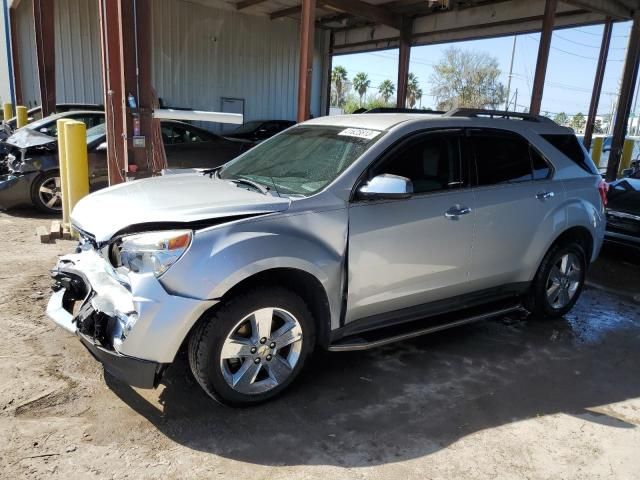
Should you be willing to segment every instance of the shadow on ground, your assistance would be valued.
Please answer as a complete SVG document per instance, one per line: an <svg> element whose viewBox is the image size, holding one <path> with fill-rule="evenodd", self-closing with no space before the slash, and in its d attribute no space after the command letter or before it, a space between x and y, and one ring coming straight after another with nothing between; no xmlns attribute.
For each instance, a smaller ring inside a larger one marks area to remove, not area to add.
<svg viewBox="0 0 640 480"><path fill-rule="evenodd" d="M160 405L149 402L133 389L107 377L110 388L125 402L171 439L187 447L250 463L269 465L325 464L353 467L394 462L428 455L471 433L528 418L561 412L616 428L635 428L624 420L590 412L589 408L640 396L640 318L636 306L603 292L587 289L573 312L565 318L552 321L506 317L360 353L319 353L298 381L281 397L261 406L245 409L232 409L219 406L205 395L191 377L186 361L181 358L167 371L159 398Z"/></svg>

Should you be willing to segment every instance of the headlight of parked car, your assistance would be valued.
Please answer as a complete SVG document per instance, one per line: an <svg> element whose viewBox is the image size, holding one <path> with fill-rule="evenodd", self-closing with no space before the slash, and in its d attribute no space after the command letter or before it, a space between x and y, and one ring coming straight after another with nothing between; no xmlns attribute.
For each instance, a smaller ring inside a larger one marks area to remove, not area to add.
<svg viewBox="0 0 640 480"><path fill-rule="evenodd" d="M192 237L192 232L187 230L163 231L132 235L124 237L112 252L112 261L116 267L123 267L128 270L137 273L153 272L157 278L170 268L184 253L190 245Z"/></svg>

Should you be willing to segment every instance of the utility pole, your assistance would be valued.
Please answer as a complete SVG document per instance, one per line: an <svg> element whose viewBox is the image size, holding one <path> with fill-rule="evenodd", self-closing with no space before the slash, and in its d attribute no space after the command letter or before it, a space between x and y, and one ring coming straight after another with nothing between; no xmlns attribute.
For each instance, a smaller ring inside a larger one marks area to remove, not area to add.
<svg viewBox="0 0 640 480"><path fill-rule="evenodd" d="M510 63L510 68L508 77L508 81L506 93L505 104L505 111L509 110L511 84L513 72L513 68L516 45L517 36L514 34L513 40L513 44Z"/></svg>

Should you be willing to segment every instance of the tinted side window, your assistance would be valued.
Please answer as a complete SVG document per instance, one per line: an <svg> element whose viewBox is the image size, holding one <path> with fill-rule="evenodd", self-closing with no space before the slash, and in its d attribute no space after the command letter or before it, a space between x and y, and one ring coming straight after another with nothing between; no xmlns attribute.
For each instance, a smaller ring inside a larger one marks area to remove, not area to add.
<svg viewBox="0 0 640 480"><path fill-rule="evenodd" d="M582 147L575 135L571 134L548 134L546 135L541 135L543 138L584 170L593 174L597 174L598 172L587 153Z"/></svg>
<svg viewBox="0 0 640 480"><path fill-rule="evenodd" d="M373 176L385 173L402 176L410 179L413 184L414 193L423 193L455 188L459 188L461 184L461 166L459 138L458 134L444 133L432 133L410 142L404 147L393 153L382 164L375 168Z"/></svg>
<svg viewBox="0 0 640 480"><path fill-rule="evenodd" d="M533 170L533 175L535 180L544 179L548 178L551 172L550 166L546 161L537 151L530 147L530 151L531 159Z"/></svg>
<svg viewBox="0 0 640 480"><path fill-rule="evenodd" d="M523 139L513 136L485 134L476 134L471 137L471 142L475 153L478 181L478 186L515 182L528 181L533 179L529 149L529 144Z"/></svg>

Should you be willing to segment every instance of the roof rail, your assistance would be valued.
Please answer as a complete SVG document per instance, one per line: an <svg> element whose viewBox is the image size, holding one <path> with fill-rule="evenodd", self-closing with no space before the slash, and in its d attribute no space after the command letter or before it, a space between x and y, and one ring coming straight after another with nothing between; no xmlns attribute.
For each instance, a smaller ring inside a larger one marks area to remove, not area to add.
<svg viewBox="0 0 640 480"><path fill-rule="evenodd" d="M491 110L468 108L457 108L450 110L443 115L445 117L476 117L474 118L482 117L506 119L516 119L525 121L550 123L557 124L547 117L539 115L535 115L527 113L507 111Z"/></svg>

